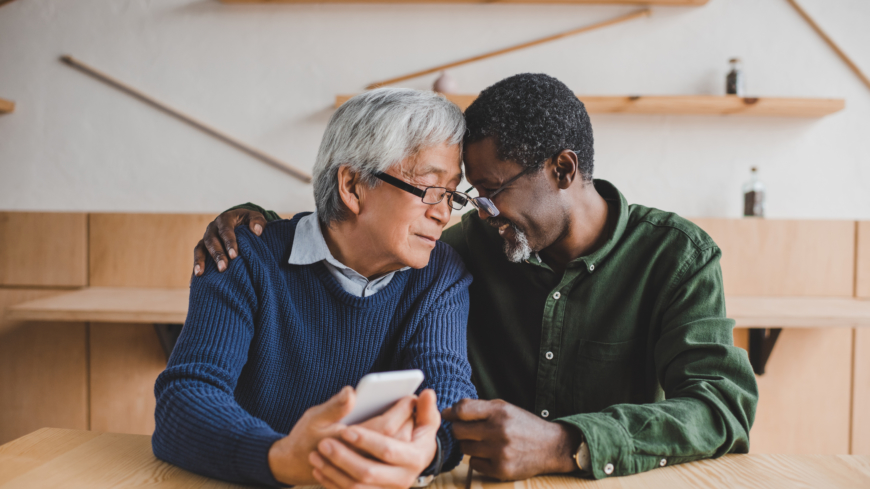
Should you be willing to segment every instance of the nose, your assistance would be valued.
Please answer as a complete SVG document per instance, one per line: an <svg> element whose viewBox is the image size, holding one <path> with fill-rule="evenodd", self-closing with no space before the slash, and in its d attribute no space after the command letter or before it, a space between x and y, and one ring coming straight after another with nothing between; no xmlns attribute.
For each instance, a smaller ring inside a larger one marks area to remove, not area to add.
<svg viewBox="0 0 870 489"><path fill-rule="evenodd" d="M446 197L440 203L426 206L428 207L426 215L431 218L439 222L442 227L448 223L451 216L452 210Z"/></svg>

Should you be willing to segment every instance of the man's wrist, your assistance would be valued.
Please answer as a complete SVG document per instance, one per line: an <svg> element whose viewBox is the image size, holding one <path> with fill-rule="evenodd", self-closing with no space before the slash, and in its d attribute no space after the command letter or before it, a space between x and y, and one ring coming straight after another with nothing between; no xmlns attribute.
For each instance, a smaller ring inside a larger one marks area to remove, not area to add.
<svg viewBox="0 0 870 489"><path fill-rule="evenodd" d="M567 424L557 422L553 424L560 428L560 434L554 446L554 453L552 458L554 465L551 473L569 473L577 470L575 455L583 439L581 432L576 428Z"/></svg>

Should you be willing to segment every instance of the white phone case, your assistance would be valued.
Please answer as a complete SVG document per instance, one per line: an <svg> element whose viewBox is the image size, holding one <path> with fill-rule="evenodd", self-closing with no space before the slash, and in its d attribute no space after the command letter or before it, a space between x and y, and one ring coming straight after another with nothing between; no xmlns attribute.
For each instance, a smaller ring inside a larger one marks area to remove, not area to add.
<svg viewBox="0 0 870 489"><path fill-rule="evenodd" d="M352 412L342 419L341 423L348 425L357 424L385 412L394 404L403 397L413 394L425 378L421 369L406 370L367 374L361 379L356 388L356 402Z"/></svg>

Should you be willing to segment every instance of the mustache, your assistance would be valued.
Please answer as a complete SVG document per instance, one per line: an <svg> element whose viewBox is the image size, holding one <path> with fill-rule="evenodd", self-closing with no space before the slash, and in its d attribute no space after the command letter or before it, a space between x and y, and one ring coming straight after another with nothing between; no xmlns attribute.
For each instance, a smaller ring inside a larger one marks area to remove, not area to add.
<svg viewBox="0 0 870 489"><path fill-rule="evenodd" d="M491 217L486 219L487 224L496 228L499 228L505 225L509 225L514 231L518 235L525 235L524 229L523 229L508 219L501 217Z"/></svg>
<svg viewBox="0 0 870 489"><path fill-rule="evenodd" d="M513 222L505 218L501 217L490 217L486 219L487 224L493 227L498 228L507 224L515 228L518 228Z"/></svg>

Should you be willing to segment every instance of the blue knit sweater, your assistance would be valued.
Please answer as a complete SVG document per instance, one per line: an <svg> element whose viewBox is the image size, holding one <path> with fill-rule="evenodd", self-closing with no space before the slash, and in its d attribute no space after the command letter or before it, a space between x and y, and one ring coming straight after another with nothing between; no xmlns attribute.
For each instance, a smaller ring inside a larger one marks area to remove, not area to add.
<svg viewBox="0 0 870 489"><path fill-rule="evenodd" d="M426 268L398 272L386 288L364 299L347 293L321 263L301 266L287 264L299 215L290 220L270 222L259 238L243 226L236 229L240 254L222 274L209 259L204 275L192 281L188 317L166 369L156 381L156 428L151 442L156 457L197 473L233 482L278 485L267 464L270 445L287 434L307 408L324 402L346 385L355 385L366 373L419 367L426 374L422 388L435 389L440 410L463 398L476 398L466 354L466 324L469 304L468 289L471 278L457 254L448 246L438 241ZM446 422L438 434L447 471L457 464L462 456Z"/></svg>

